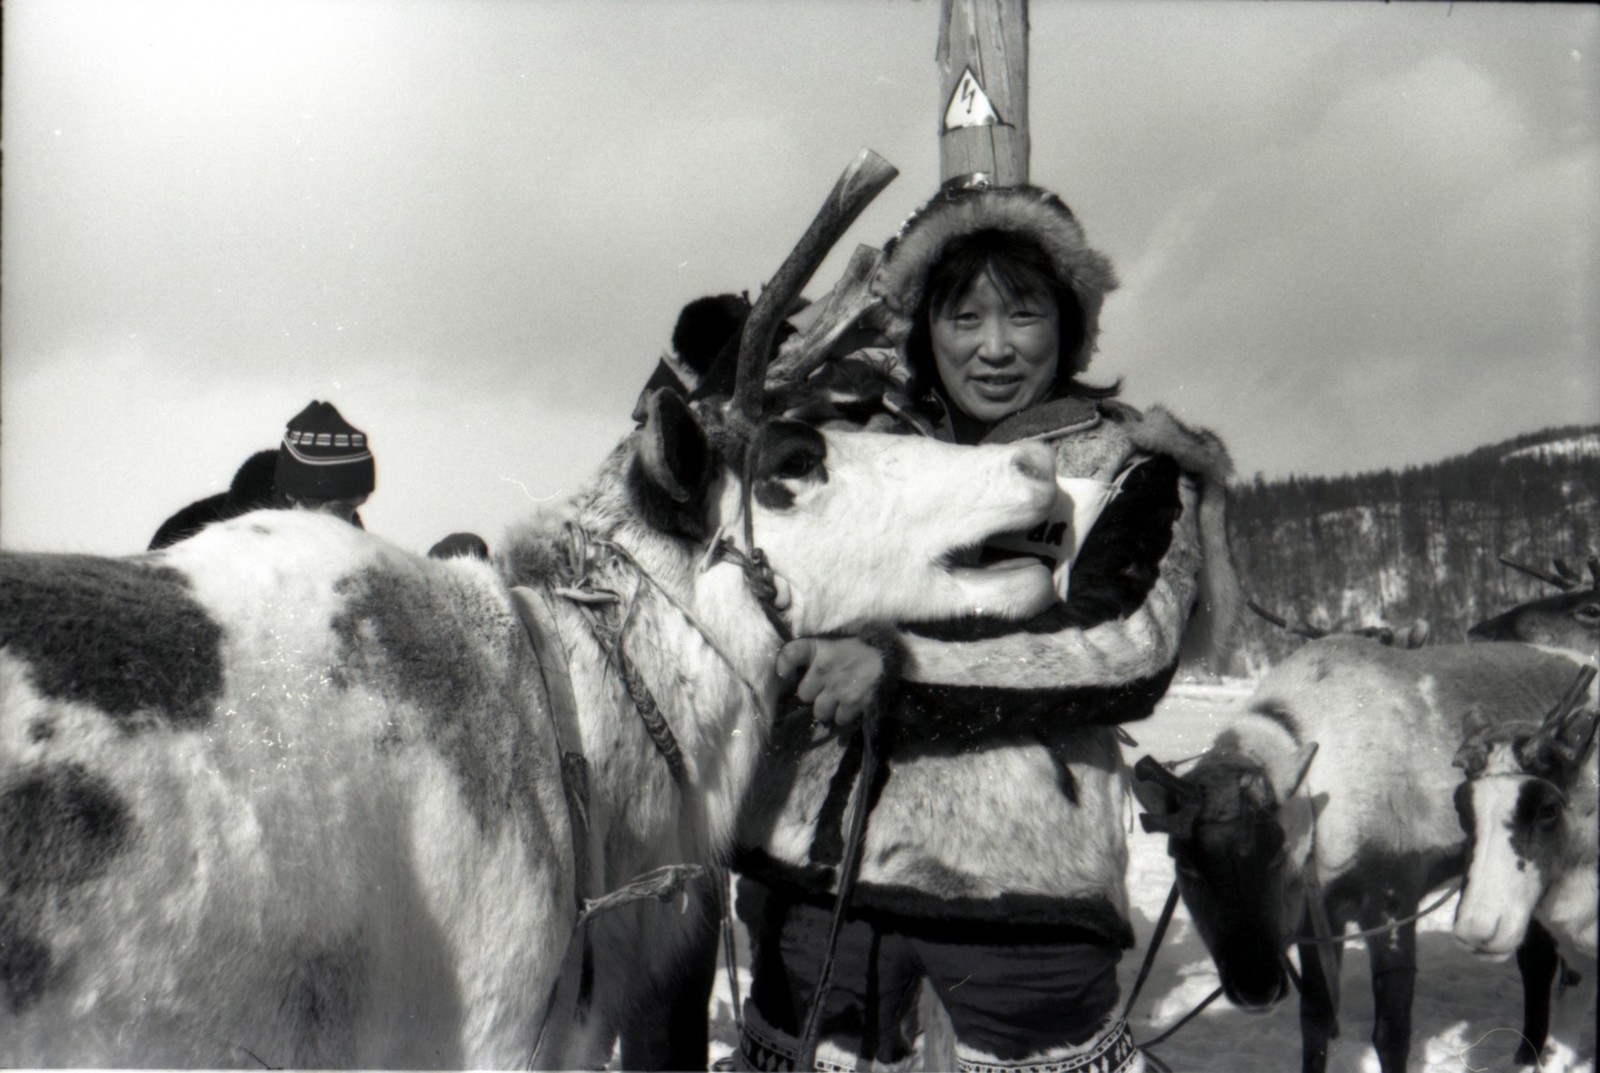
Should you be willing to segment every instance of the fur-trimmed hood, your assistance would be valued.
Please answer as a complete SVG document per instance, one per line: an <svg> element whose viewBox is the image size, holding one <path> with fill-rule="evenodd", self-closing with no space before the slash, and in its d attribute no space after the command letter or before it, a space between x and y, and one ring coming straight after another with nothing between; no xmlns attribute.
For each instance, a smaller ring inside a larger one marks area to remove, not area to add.
<svg viewBox="0 0 1600 1073"><path fill-rule="evenodd" d="M1110 260L1089 246L1082 227L1067 205L1057 196L1041 188L1026 185L1009 188L982 188L942 191L904 223L898 234L886 244L884 261L872 285L893 318L891 333L903 336L922 298L929 273L952 241L964 235L987 230L1024 235L1039 243L1051 258L1058 277L1070 287L1083 312L1085 339L1072 364L1072 373L1084 372L1097 345L1100 312L1105 295L1119 286Z"/></svg>

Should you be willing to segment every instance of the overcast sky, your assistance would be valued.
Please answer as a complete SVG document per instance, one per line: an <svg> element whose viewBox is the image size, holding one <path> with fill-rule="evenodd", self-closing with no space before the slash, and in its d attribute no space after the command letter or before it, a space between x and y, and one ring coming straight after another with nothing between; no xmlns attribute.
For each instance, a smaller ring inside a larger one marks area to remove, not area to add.
<svg viewBox="0 0 1600 1073"><path fill-rule="evenodd" d="M450 530L475 529L492 539L534 501L572 493L629 426L628 412L686 300L715 291L757 289L787 253L841 170L866 146L901 169L812 284L818 294L855 242L881 243L937 184L937 0L556 2L544 0L7 0L5 14L0 544L42 550L140 551L168 513L224 487L248 453L275 446L285 421L313 398L329 399L372 438L379 485L364 513L369 528L420 551ZM1335 474L1422 463L1553 424L1600 421L1600 10L1585 4L1032 2L1030 45L1032 180L1063 194L1124 281L1108 302L1094 375L1123 377L1129 403L1160 403L1226 439L1241 475Z"/></svg>

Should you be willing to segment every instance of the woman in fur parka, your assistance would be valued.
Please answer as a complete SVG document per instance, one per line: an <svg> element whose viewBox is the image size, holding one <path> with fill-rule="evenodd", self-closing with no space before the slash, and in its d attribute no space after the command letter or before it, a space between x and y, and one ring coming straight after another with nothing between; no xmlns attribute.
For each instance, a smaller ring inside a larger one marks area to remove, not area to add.
<svg viewBox="0 0 1600 1073"><path fill-rule="evenodd" d="M1042 189L1022 187L943 192L912 218L887 248L875 287L895 321L918 412L932 434L960 443L1041 440L1054 445L1059 492L1051 523L983 549L985 559L1032 554L1052 565L1058 601L1023 623L974 615L935 626L878 630L860 638L806 638L787 646L779 660L821 722L846 723L872 700L880 705L879 767L855 886L822 1009L818 1062L824 1068L890 1067L907 1060L921 978L931 980L952 1020L960 1069L1137 1070L1143 1066L1121 1015L1116 966L1133 941L1124 880L1130 808L1117 726L1149 716L1183 660L1201 660L1231 625L1239 601L1221 514L1229 462L1220 442L1155 409L1142 414L1080 379L1095 348L1102 297L1117 285L1110 263L1090 247L1068 206ZM772 741L772 769L747 806L739 856L738 912L753 936L753 976L740 1057L750 1068L792 1068L826 946L849 804L863 762L860 734L817 735L805 720L786 720Z"/></svg>

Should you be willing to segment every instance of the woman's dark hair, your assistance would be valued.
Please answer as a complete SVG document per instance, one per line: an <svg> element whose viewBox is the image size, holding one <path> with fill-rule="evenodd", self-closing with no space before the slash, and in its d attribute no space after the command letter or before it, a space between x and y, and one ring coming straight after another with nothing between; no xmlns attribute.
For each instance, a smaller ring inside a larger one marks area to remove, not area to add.
<svg viewBox="0 0 1600 1073"><path fill-rule="evenodd" d="M1058 277L1050 257L1037 241L1024 234L987 229L960 236L950 242L930 271L906 341L906 353L912 374L911 393L918 398L938 389L941 383L933 354L930 319L960 300L977 280L987 274L1008 302L1031 294L1050 298L1059 310L1059 360L1051 397L1075 396L1093 399L1112 398L1120 392L1121 380L1102 388L1080 382L1072 372L1086 335L1084 312L1071 288Z"/></svg>

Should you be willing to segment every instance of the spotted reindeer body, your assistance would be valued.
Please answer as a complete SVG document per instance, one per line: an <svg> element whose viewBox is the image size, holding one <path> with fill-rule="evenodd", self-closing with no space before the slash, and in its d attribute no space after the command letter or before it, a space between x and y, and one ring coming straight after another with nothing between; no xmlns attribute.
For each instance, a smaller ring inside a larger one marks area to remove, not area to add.
<svg viewBox="0 0 1600 1073"><path fill-rule="evenodd" d="M1034 447L957 448L913 437L818 431L781 421L735 436L719 429L713 410L653 399L645 426L618 449L586 492L510 535L498 562L416 557L341 522L299 512L263 512L220 523L168 551L123 559L21 554L0 558L0 1064L505 1067L529 1062L571 938L578 903L661 863L713 860L726 844L774 710L777 633L735 557L711 554L722 538L738 543L747 502L755 536L789 594L789 624L806 632L947 615L974 593L1023 613L1049 599L1047 570L951 573L959 550L1042 519L1054 487L1049 464ZM596 943L624 952L637 980L674 955L676 911L651 903L597 918ZM548 683L558 665L570 689L589 777L588 824L575 852ZM550 606L560 651L534 654L512 598L519 584ZM645 730L618 655L653 702L682 755L677 775ZM881 565L873 543L899 520L915 519L922 554ZM562 593L616 594L604 617Z"/></svg>
<svg viewBox="0 0 1600 1073"><path fill-rule="evenodd" d="M443 1065L514 1060L537 1010L539 966L563 951L573 898L568 830L553 747L538 726L537 670L503 588L485 567L417 559L334 519L297 512L265 512L218 524L166 552L121 560L66 556L5 555L0 689L0 927L6 956L0 966L0 1050L7 1065ZM469 1053L463 1040L503 1043Z"/></svg>
<svg viewBox="0 0 1600 1073"><path fill-rule="evenodd" d="M1308 643L1269 672L1249 699L1242 714L1181 777L1145 758L1135 769L1146 828L1167 832L1180 888L1232 1001L1253 1008L1271 1004L1289 992L1282 957L1291 940L1314 933L1314 908L1322 909L1334 936L1352 919L1365 928L1389 928L1368 941L1375 996L1374 1044L1385 1073L1405 1069L1416 961L1414 924L1399 923L1417 911L1424 894L1463 872L1465 840L1450 803L1461 774L1450 763L1469 712L1494 710L1500 718L1537 717L1563 692L1581 660L1573 655L1510 642L1400 649L1356 637L1331 636ZM1328 1042L1336 1031L1338 948L1301 944L1303 1068L1310 1073L1326 1068ZM1258 867L1233 867L1230 859L1259 852Z"/></svg>

